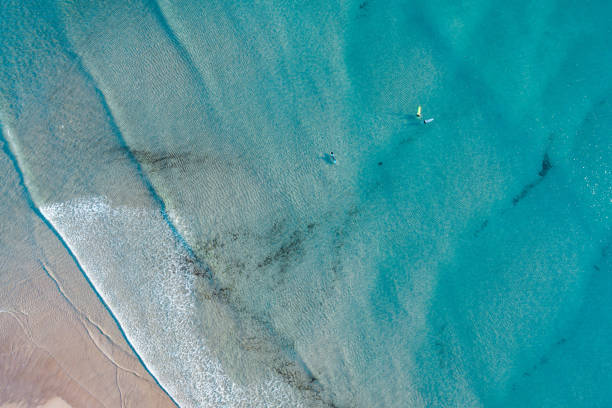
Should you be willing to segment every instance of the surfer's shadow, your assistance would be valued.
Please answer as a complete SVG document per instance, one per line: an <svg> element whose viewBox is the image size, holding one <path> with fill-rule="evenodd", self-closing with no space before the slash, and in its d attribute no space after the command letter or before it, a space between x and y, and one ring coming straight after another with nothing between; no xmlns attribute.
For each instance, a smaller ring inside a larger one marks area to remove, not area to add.
<svg viewBox="0 0 612 408"><path fill-rule="evenodd" d="M417 116L413 114L402 112L390 112L386 114L392 120L404 123L405 124L418 125L422 123L422 118Z"/></svg>
<svg viewBox="0 0 612 408"><path fill-rule="evenodd" d="M414 142L416 140L424 134L424 127L422 121L411 118L403 123L401 127L398 131L399 134L403 134L405 136L399 140L398 144L402 145Z"/></svg>
<svg viewBox="0 0 612 408"><path fill-rule="evenodd" d="M419 118L415 118L413 115L405 114L398 114L396 121L398 124L399 131L415 131L421 129L423 129L424 125L423 120Z"/></svg>

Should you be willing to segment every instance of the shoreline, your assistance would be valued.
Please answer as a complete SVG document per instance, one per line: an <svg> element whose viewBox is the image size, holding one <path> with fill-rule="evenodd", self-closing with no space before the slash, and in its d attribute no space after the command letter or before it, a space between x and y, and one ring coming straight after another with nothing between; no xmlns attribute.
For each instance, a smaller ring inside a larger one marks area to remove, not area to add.
<svg viewBox="0 0 612 408"><path fill-rule="evenodd" d="M20 166L17 158L11 149L11 145L4 135L0 131L0 142L3 144L2 149L13 167L18 179L18 185L22 188L24 196L30 210L34 213L53 235L71 259L78 270L97 299L99 304L103 307L111 318L132 353L144 369L157 385L173 403L176 408L180 406L160 383L147 366L130 341L117 318L100 294L86 273L74 252L72 250L50 220L48 220L36 205L27 186L25 178ZM43 264L39 261L42 271L53 280L61 294L69 301L62 291L57 279L50 274Z"/></svg>
<svg viewBox="0 0 612 408"><path fill-rule="evenodd" d="M0 290L0 408L28 406L51 408L79 407L144 406L155 408L179 407L149 371L126 337L116 318L101 298L78 263L75 257L55 230L49 228L49 222L27 204L28 193L25 188L22 193L12 198L4 196L5 203L14 210L13 226L8 234L0 234L0 257L3 261ZM16 189L23 189L23 179L13 174ZM9 168L8 160L3 160L3 167Z"/></svg>
<svg viewBox="0 0 612 408"><path fill-rule="evenodd" d="M162 408L177 406L142 363L123 336L121 328L116 325L114 318L94 296L67 257L54 251L48 264L38 263L33 259L15 259L20 265L8 269L11 275L26 276L13 285L2 289L0 311L0 381L3 386L0 392L0 407L23 406L42 406L46 408L128 406L144 406Z"/></svg>

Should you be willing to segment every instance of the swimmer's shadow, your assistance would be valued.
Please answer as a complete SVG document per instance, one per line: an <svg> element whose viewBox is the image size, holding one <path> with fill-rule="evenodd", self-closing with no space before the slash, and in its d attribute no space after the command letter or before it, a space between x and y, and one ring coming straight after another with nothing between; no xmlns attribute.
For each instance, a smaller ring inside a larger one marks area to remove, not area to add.
<svg viewBox="0 0 612 408"><path fill-rule="evenodd" d="M324 161L328 164L330 165L334 165L335 164L333 159L332 159L331 155L326 153L319 156L319 160L320 159Z"/></svg>

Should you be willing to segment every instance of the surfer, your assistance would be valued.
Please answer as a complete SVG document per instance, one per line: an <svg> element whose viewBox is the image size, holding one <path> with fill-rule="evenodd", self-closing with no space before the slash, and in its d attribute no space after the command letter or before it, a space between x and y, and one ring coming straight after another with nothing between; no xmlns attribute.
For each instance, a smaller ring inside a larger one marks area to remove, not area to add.
<svg viewBox="0 0 612 408"><path fill-rule="evenodd" d="M416 115L418 118L421 118L421 107L419 104Z"/></svg>

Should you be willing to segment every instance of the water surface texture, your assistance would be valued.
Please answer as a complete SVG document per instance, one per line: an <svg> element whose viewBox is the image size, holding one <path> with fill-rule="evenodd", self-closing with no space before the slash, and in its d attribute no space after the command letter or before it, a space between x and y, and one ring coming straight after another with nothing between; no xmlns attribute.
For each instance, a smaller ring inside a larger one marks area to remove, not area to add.
<svg viewBox="0 0 612 408"><path fill-rule="evenodd" d="M151 373L181 407L545 407L612 406L612 262L612 145L611 2L523 1L343 1L42 1L32 4L9 0L0 5L0 117L4 150L18 168L35 206L66 243ZM425 125L415 115L418 105L435 122ZM327 152L334 151L338 163L330 162Z"/></svg>

